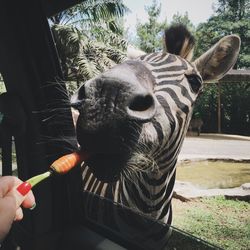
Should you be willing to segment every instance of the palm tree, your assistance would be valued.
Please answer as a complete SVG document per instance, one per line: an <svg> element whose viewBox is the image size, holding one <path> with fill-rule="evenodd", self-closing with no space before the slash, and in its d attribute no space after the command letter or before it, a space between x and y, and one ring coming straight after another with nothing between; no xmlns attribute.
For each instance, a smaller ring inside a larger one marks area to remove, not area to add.
<svg viewBox="0 0 250 250"><path fill-rule="evenodd" d="M78 86L80 82L85 81L93 77L120 62L125 58L125 53L127 46L127 42L118 35L108 30L99 28L98 34L94 38L85 33L80 29L70 25L53 25L52 30L56 43L65 79L69 81L76 81Z"/></svg>
<svg viewBox="0 0 250 250"><path fill-rule="evenodd" d="M71 82L70 87L73 90L83 82L93 77L124 60L127 47L127 43L122 37L121 18L128 10L120 0L102 0L100 1L88 0L84 2L58 14L50 19L51 27L57 47L65 80Z"/></svg>

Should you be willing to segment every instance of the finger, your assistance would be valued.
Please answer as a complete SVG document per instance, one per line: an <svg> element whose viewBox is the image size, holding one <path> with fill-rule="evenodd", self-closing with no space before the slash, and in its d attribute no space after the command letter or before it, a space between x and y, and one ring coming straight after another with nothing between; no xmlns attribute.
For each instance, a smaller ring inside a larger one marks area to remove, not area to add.
<svg viewBox="0 0 250 250"><path fill-rule="evenodd" d="M22 204L23 207L28 208L34 208L35 206L36 205L34 196L32 191L29 191L29 189L23 190L25 191L25 195L24 193L21 195L14 190L19 187L22 183L24 186L24 184L21 180L16 177L12 176L3 176L5 177L0 177L0 198L2 198L7 195L8 196L14 196L16 200L16 206L17 208ZM29 193L26 195L27 191Z"/></svg>
<svg viewBox="0 0 250 250"><path fill-rule="evenodd" d="M20 206L16 211L15 219L13 220L17 221L21 220L23 217L23 212Z"/></svg>
<svg viewBox="0 0 250 250"><path fill-rule="evenodd" d="M25 200L26 196L31 189L31 185L27 182L24 182L19 185L14 187L11 191L7 193L5 197L10 196L14 197L16 202L16 209L18 209L23 202Z"/></svg>
<svg viewBox="0 0 250 250"><path fill-rule="evenodd" d="M0 201L0 244L4 237L6 236L10 229L13 221L15 217L15 211L16 213L15 204L15 198L13 197L9 197L5 198L1 198Z"/></svg>
<svg viewBox="0 0 250 250"><path fill-rule="evenodd" d="M1 218L0 229L2 225L6 225L15 218L15 214L16 210L15 206L16 204L16 200L14 196L5 196L5 197L0 199L0 212Z"/></svg>
<svg viewBox="0 0 250 250"><path fill-rule="evenodd" d="M29 191L24 200L22 203L22 206L25 208L34 208L36 204L34 196L32 191Z"/></svg>
<svg viewBox="0 0 250 250"><path fill-rule="evenodd" d="M29 191L31 187L29 186L28 185L28 189L24 182L23 182L19 179L17 177L11 176L3 176L5 177L0 177L0 198L2 198L5 196L13 196L16 200L16 208L17 208L22 204L23 207L28 208L34 208L36 204L34 196L32 191ZM21 185L21 193L16 191L16 188L20 188ZM24 185L26 188L23 188Z"/></svg>
<svg viewBox="0 0 250 250"><path fill-rule="evenodd" d="M22 183L23 182L16 177L12 176L2 176L4 177L0 177L0 198L4 197L13 187L18 185Z"/></svg>

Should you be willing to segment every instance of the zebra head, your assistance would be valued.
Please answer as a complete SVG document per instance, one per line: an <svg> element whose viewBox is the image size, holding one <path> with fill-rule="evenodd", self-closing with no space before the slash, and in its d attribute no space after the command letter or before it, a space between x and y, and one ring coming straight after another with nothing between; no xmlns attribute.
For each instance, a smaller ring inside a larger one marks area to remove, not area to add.
<svg viewBox="0 0 250 250"><path fill-rule="evenodd" d="M116 66L104 73L84 83L72 97L72 106L79 110L80 114L77 123L77 138L82 148L90 153L90 157L86 163L97 178L106 182L111 182L123 176L128 177L140 173L145 173L158 179L170 169L174 168L178 154L188 127L195 101L203 86L204 82L218 80L234 65L239 51L240 41L238 36L232 35L224 37L209 50L197 59L191 63L193 43L192 35L182 27L171 27L165 34L165 52L159 52L143 55L134 60L128 60Z"/></svg>

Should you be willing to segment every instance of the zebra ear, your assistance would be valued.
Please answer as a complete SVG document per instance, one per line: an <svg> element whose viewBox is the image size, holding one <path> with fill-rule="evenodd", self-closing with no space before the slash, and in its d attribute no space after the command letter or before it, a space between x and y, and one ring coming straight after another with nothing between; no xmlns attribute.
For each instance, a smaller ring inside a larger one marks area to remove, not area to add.
<svg viewBox="0 0 250 250"><path fill-rule="evenodd" d="M202 77L205 82L217 80L223 77L234 65L237 59L239 53L240 47L241 42L239 37L235 35L230 35L224 37L205 53L195 60L194 63L200 73Z"/></svg>
<svg viewBox="0 0 250 250"><path fill-rule="evenodd" d="M185 59L190 61L192 59L193 53L193 49L195 44L195 40L193 36L187 29L184 25L180 24L176 24L165 30L164 39L164 41L165 51L172 54L178 55Z"/></svg>

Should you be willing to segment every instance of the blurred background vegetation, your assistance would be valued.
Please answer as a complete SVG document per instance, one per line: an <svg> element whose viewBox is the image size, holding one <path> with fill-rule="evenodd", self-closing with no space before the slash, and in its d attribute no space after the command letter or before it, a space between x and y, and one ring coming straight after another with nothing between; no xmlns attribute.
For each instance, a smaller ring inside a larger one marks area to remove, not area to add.
<svg viewBox="0 0 250 250"><path fill-rule="evenodd" d="M162 35L165 28L174 23L180 23L185 24L194 35L196 39L196 46L194 57L195 59L218 41L222 37L229 34L239 34L242 43L240 54L234 69L250 69L250 4L249 0L218 0L216 6L214 6L214 13L206 22L200 23L196 28L190 20L187 12L183 15L175 14L171 23L166 20L160 22L159 18L161 11L161 5L155 0L152 1L152 5L144 7L148 14L148 21L143 23L138 19L136 27L136 34L130 34L124 27L124 15L130 11L124 4L122 0L86 0L86 1L58 14L50 19L50 23L54 37L61 63L64 77L69 93L72 94L82 83L104 71L118 63L122 62L125 58L128 45L127 41L134 46L148 53L162 50ZM229 83L221 85L221 92L222 132L235 134L250 135L250 82L240 82L238 83ZM204 124L201 132L217 132L217 98L218 92L216 84L207 84L204 89L203 93L198 100L194 112L195 116L201 118ZM0 92L4 92L4 87L0 76Z"/></svg>

